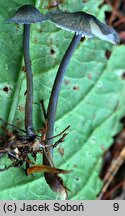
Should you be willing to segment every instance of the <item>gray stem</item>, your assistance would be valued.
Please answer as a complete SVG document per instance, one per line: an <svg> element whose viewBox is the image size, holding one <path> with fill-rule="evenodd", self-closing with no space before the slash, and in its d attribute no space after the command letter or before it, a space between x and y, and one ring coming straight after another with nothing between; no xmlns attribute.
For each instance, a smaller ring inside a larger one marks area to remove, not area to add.
<svg viewBox="0 0 125 216"><path fill-rule="evenodd" d="M76 48L81 38L81 35L77 35L75 34L64 56L58 69L56 77L53 85L51 94L48 107L47 114L47 123L48 129L47 127L46 141L46 145L48 145L52 144L52 140L49 140L50 137L53 137L54 129L55 116L56 112L57 104L59 95L63 80L67 67ZM52 154L52 147L49 148L49 149Z"/></svg>
<svg viewBox="0 0 125 216"><path fill-rule="evenodd" d="M27 89L26 99L25 112L25 128L28 136L34 136L33 121L32 117L33 109L33 77L31 68L30 55L29 49L30 37L30 24L24 24L24 31L23 40L24 56L24 60L26 69L26 73Z"/></svg>

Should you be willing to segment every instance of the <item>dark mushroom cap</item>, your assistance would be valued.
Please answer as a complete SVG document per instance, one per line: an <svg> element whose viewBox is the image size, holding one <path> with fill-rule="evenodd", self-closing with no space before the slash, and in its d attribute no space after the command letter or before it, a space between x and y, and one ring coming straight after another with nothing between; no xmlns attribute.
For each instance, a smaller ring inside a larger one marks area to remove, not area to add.
<svg viewBox="0 0 125 216"><path fill-rule="evenodd" d="M36 8L32 5L25 5L21 7L20 7L12 18L7 21L20 24L28 24L40 22L47 20L47 19L46 15L41 14L37 8Z"/></svg>
<svg viewBox="0 0 125 216"><path fill-rule="evenodd" d="M63 12L59 10L60 11L52 12L48 12L47 15L48 19L59 27L68 31L75 32L78 34L80 34L89 38L96 37L100 38L100 39L108 41L114 44L120 43L119 42L119 37L117 33L114 29L107 25L100 22L97 18L90 14L83 12L76 12L72 13L68 12Z"/></svg>

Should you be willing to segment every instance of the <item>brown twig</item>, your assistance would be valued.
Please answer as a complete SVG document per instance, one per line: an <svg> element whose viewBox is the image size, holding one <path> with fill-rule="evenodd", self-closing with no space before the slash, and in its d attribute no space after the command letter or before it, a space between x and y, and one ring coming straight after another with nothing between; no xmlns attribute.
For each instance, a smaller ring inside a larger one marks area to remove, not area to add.
<svg viewBox="0 0 125 216"><path fill-rule="evenodd" d="M117 159L112 161L111 165L108 170L103 180L104 184L104 185L98 198L98 199L102 199L103 196L110 184L114 178L120 167L124 161L125 159L125 147L124 147L121 152L118 158Z"/></svg>

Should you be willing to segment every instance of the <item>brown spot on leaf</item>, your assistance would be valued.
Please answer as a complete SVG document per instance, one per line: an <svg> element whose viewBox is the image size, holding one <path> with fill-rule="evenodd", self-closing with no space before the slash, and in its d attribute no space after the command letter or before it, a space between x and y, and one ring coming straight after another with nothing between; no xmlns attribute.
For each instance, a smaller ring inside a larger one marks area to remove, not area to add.
<svg viewBox="0 0 125 216"><path fill-rule="evenodd" d="M80 89L79 86L75 86L74 85L73 90L79 90Z"/></svg>
<svg viewBox="0 0 125 216"><path fill-rule="evenodd" d="M82 37L80 41L83 42L84 42L85 38L86 37Z"/></svg>
<svg viewBox="0 0 125 216"><path fill-rule="evenodd" d="M27 93L27 89L24 93L24 95L25 97Z"/></svg>
<svg viewBox="0 0 125 216"><path fill-rule="evenodd" d="M26 72L26 67L24 66L22 66L22 71L25 72Z"/></svg>
<svg viewBox="0 0 125 216"><path fill-rule="evenodd" d="M36 42L37 44L38 40L35 36L34 41L35 44Z"/></svg>
<svg viewBox="0 0 125 216"><path fill-rule="evenodd" d="M8 93L10 89L11 90L12 89L6 86L3 88L4 93L5 92Z"/></svg>
<svg viewBox="0 0 125 216"><path fill-rule="evenodd" d="M38 34L39 33L42 33L43 32L42 29L37 29Z"/></svg>
<svg viewBox="0 0 125 216"><path fill-rule="evenodd" d="M78 181L79 181L79 177L76 177L75 180Z"/></svg>
<svg viewBox="0 0 125 216"><path fill-rule="evenodd" d="M111 51L110 50L106 50L105 55L107 59L109 59L111 55Z"/></svg>
<svg viewBox="0 0 125 216"><path fill-rule="evenodd" d="M51 49L50 52L51 55L55 54L55 50L53 49Z"/></svg>

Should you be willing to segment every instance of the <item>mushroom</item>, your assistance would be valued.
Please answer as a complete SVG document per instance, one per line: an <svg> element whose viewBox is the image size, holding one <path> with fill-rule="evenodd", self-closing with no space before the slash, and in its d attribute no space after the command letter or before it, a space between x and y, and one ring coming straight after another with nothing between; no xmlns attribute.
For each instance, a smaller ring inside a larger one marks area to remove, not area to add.
<svg viewBox="0 0 125 216"><path fill-rule="evenodd" d="M102 23L95 17L89 14L82 12L77 12L73 13L63 12L57 11L59 12L48 12L47 15L48 19L59 27L60 27L71 32L75 32L75 34L62 60L58 69L56 77L53 85L52 90L49 101L49 103L47 111L47 125L46 142L46 146L52 144L52 140L48 138L53 137L54 129L54 124L55 118L58 99L63 80L67 67L75 50L78 45L80 41L81 37L89 37L87 38L97 37L115 44L119 43L119 38L117 32L112 28L107 25ZM66 199L67 197L67 188L63 185L61 180L58 177L58 176L53 173L46 173L45 171L45 178L50 187L55 191L61 193ZM43 164L51 166L45 154L43 154ZM48 151L48 155L53 154L52 149L53 151L52 147L48 147L47 149Z"/></svg>
<svg viewBox="0 0 125 216"><path fill-rule="evenodd" d="M82 37L86 37L90 38L97 37L104 40L108 41L114 44L120 43L119 42L119 38L118 34L114 29L107 25L102 23L95 17L94 16L84 12L76 12L72 13L68 12L63 12L59 10L55 11L49 12L46 15L49 21L53 22L55 24L59 27L66 30L71 32L75 32L75 34L70 45L69 46L62 60L58 70L57 73L53 86L52 91L49 102L47 113L47 121L48 125L47 135L47 139L53 136L54 126L54 122L56 110L57 103L63 79L69 62L73 54L73 53L77 46L81 38ZM48 140L46 144L50 144L50 140Z"/></svg>
<svg viewBox="0 0 125 216"><path fill-rule="evenodd" d="M77 32L76 33L89 38L97 37L101 39L109 42L113 44L118 44L119 42L119 37L117 32L111 27L101 22L94 16L90 14L83 12L72 12L74 13L69 12L65 12L58 10L57 11L49 12L47 13L48 19L59 27L68 31L75 32Z"/></svg>
<svg viewBox="0 0 125 216"><path fill-rule="evenodd" d="M31 23L35 23L42 22L48 19L47 18L47 17L41 14L38 9L37 9L32 5L25 5L21 7L20 7L12 18L8 20L10 22L24 25L23 40L24 58L25 65L26 69L27 89L26 101L25 112L25 128L28 136L34 136L33 122L32 117L33 107L32 109L33 99L33 79L31 67L30 56L29 47L30 31L30 27Z"/></svg>

